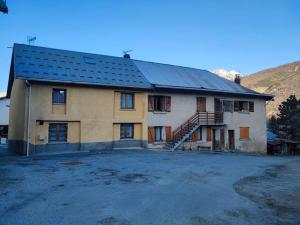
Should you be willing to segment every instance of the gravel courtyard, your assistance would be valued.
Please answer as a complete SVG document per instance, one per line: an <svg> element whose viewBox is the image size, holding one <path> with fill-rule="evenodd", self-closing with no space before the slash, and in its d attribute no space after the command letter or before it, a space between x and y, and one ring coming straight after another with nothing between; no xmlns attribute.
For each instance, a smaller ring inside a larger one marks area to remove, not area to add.
<svg viewBox="0 0 300 225"><path fill-rule="evenodd" d="M219 154L190 152L182 153L122 150L113 152L56 156L23 157L17 156L0 156L0 225L94 225L165 225L238 224L300 224L300 157L276 157L218 153Z"/></svg>

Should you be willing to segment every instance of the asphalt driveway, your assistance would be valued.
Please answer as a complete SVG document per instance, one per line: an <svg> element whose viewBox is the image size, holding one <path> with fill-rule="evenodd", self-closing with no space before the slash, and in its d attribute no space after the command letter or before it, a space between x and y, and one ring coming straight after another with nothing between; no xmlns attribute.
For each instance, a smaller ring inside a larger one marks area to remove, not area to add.
<svg viewBox="0 0 300 225"><path fill-rule="evenodd" d="M112 225L163 225L174 224L179 225L224 224L300 224L300 157L284 157L254 156L234 154L190 153L181 153L142 151L127 151L123 150L113 152L56 156L23 157L17 156L8 156L0 157L0 225L7 225L32 224L37 225L83 225L87 224Z"/></svg>

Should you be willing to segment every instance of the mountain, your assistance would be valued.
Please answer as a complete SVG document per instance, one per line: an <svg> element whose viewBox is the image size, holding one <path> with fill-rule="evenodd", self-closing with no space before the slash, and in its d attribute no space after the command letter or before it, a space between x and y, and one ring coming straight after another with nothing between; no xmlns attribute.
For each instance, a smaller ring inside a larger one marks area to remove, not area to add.
<svg viewBox="0 0 300 225"><path fill-rule="evenodd" d="M242 85L249 88L259 92L264 93L272 94L275 96L273 101L267 103L267 116L276 115L278 111L278 107L282 101L286 100L291 94L295 94L297 98L300 98L300 60L295 62L268 69L246 76L242 77L241 82Z"/></svg>
<svg viewBox="0 0 300 225"><path fill-rule="evenodd" d="M216 69L212 71L214 73L220 76L229 80L233 81L236 75L240 75L240 73L236 71L232 70L229 71L224 69Z"/></svg>

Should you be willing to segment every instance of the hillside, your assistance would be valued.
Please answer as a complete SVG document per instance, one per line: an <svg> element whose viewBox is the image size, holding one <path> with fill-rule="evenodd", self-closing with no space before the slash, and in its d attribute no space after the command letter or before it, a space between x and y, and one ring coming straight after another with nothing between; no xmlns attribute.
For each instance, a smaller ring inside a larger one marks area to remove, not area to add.
<svg viewBox="0 0 300 225"><path fill-rule="evenodd" d="M241 81L242 85L257 91L263 93L273 94L275 96L274 101L268 103L267 108L267 116L269 117L273 114L277 115L277 110L280 103L286 99L290 94L295 94L297 98L300 98L300 61L287 64L265 70L243 77Z"/></svg>

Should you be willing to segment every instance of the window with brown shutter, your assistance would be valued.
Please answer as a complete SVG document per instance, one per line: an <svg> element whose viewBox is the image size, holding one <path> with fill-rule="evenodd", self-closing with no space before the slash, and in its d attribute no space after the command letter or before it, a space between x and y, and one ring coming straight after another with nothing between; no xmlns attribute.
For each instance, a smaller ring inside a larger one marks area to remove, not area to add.
<svg viewBox="0 0 300 225"><path fill-rule="evenodd" d="M160 112L170 112L171 110L171 96L165 96L151 95L153 96L148 96L148 110L149 112L153 111Z"/></svg>
<svg viewBox="0 0 300 225"><path fill-rule="evenodd" d="M154 96L150 96L152 95L148 96L148 110L149 112L154 111Z"/></svg>
<svg viewBox="0 0 300 225"><path fill-rule="evenodd" d="M165 127L166 138L166 142L169 143L171 143L172 139L171 127Z"/></svg>
<svg viewBox="0 0 300 225"><path fill-rule="evenodd" d="M249 139L249 127L240 127L240 138L241 140L245 140Z"/></svg>
<svg viewBox="0 0 300 225"><path fill-rule="evenodd" d="M206 139L207 141L211 141L212 139L212 129L209 127L207 127L206 130Z"/></svg>
<svg viewBox="0 0 300 225"><path fill-rule="evenodd" d="M197 111L200 112L206 112L206 98L204 97L197 97Z"/></svg>
<svg viewBox="0 0 300 225"><path fill-rule="evenodd" d="M148 143L154 143L155 140L154 127L148 127Z"/></svg>

